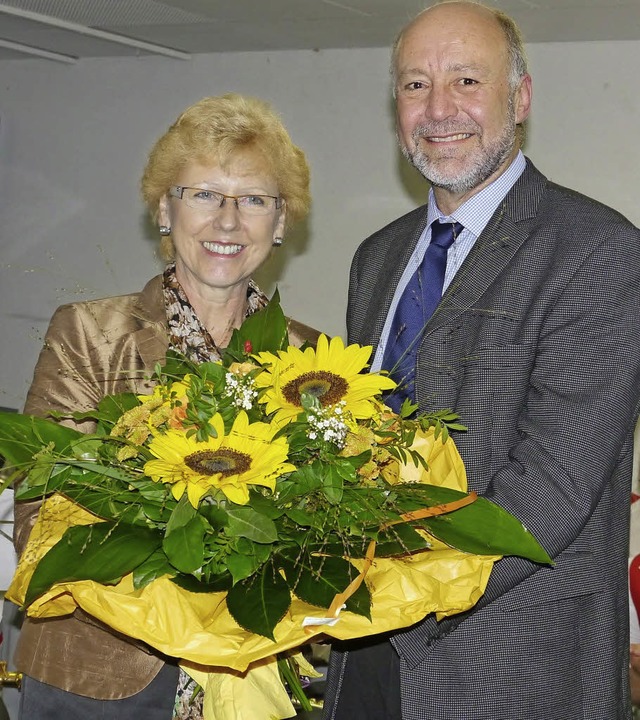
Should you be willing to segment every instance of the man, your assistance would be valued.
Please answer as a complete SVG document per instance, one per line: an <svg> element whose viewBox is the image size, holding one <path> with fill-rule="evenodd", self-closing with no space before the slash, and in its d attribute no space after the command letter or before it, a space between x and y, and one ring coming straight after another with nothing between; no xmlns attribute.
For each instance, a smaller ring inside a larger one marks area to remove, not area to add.
<svg viewBox="0 0 640 720"><path fill-rule="evenodd" d="M640 384L640 232L615 211L547 180L520 152L520 125L530 112L531 86L518 29L504 14L471 2L446 2L427 9L402 31L393 53L398 138L403 152L432 185L428 203L368 238L357 251L351 270L348 315L349 340L377 348L373 368L396 369L405 355L413 359L402 371L403 391L424 410L452 407L469 429L455 438L467 468L469 487L517 516L554 558L554 567L543 567L518 558L505 558L496 563L484 595L473 610L438 622L431 616L406 631L335 646L330 666L324 717L333 720L605 720L629 718L627 552L633 425L638 412ZM431 316L427 309L413 345L405 339L412 320L407 314L437 265L429 246L445 247L443 293ZM416 270L423 256L432 260L428 270Z"/></svg>

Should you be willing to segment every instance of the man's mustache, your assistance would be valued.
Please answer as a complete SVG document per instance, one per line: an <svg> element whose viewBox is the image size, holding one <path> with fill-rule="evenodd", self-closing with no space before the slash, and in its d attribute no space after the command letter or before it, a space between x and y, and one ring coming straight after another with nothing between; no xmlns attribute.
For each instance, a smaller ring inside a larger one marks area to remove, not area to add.
<svg viewBox="0 0 640 720"><path fill-rule="evenodd" d="M414 128L411 135L413 141L417 144L418 140L428 137L460 134L464 133L475 134L481 134L482 130L476 123L458 123L447 122L443 123L428 123L419 125Z"/></svg>

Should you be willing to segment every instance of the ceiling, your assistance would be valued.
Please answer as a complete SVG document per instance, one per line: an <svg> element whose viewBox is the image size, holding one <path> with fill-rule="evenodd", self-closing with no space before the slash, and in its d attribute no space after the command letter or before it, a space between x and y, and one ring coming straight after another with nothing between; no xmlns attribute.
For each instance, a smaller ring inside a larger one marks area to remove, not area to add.
<svg viewBox="0 0 640 720"><path fill-rule="evenodd" d="M159 54L185 60L194 53L373 47L389 46L398 30L431 0L0 0L0 60L38 57L53 61L72 63L83 57L96 57ZM494 0L493 4L514 17L522 29L527 42L614 40L640 40L640 0Z"/></svg>

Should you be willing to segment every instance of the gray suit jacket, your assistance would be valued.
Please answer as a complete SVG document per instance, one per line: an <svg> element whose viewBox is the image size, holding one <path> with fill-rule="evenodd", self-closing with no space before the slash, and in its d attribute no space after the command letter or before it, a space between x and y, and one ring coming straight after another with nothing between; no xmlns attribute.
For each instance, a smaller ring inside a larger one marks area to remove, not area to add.
<svg viewBox="0 0 640 720"><path fill-rule="evenodd" d="M503 201L456 275L425 330L418 354L416 377L417 400L422 409L455 408L469 432L454 437L467 467L469 487L518 516L554 558L555 567L540 567L522 559L504 558L494 567L486 593L473 610L438 623L431 617L391 639L400 656L403 720L605 720L629 717L627 554L633 423L637 416L640 385L640 232L619 214L601 204L548 181L528 162L527 169ZM420 207L367 239L359 248L352 264L348 313L349 341L376 345L399 277L426 223L426 207ZM325 717L332 717L332 698L341 682L341 657L333 657Z"/></svg>

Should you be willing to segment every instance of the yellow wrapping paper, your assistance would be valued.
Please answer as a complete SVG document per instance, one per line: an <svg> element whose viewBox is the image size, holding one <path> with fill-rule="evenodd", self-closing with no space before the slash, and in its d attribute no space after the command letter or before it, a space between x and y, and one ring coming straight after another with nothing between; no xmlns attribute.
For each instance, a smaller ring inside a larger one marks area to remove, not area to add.
<svg viewBox="0 0 640 720"><path fill-rule="evenodd" d="M233 672L211 672L206 668L200 668L183 664L182 666L204 690L204 717L209 720L258 720L262 718L270 720L292 717L296 712L280 680L275 656L270 656L252 664L245 673ZM299 666L301 673L309 677L320 677L319 673L298 653L293 657Z"/></svg>
<svg viewBox="0 0 640 720"><path fill-rule="evenodd" d="M105 586L89 580L57 584L27 608L29 616L41 618L70 614L77 606L120 632L145 642L166 654L182 659L184 667L205 689L205 720L267 720L292 716L294 711L278 678L274 654L298 646L319 636L347 639L408 627L434 611L439 618L467 610L475 604L484 591L496 556L476 556L453 550L433 539L433 549L403 558L375 559L365 579L372 595L371 619L343 611L335 625L301 626L305 618L322 616L324 611L293 597L290 610L274 631L276 641L248 633L239 627L227 611L224 593L206 594L192 593L177 586L168 579L159 579L139 590L133 589L132 576L127 576L116 586ZM62 497L55 495L46 500L7 595L15 603L22 604L31 575L38 561L58 540L70 524L91 524L96 517ZM402 468L401 476L404 481L419 481L466 491L466 475L462 461L452 440L444 444L431 433L418 440L420 450L429 465L429 472L411 465ZM363 561L354 560L353 564L362 569Z"/></svg>
<svg viewBox="0 0 640 720"><path fill-rule="evenodd" d="M208 720L278 720L295 716L296 712L280 680L275 656L271 656L255 663L245 673L229 672L212 672L183 665L183 667L204 690L203 716Z"/></svg>

